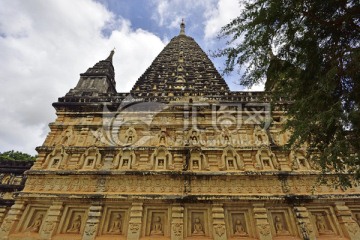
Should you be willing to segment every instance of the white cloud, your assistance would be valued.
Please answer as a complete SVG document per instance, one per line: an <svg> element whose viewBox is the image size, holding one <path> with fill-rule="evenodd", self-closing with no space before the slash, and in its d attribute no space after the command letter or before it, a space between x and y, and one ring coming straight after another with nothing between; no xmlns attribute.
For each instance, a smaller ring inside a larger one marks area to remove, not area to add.
<svg viewBox="0 0 360 240"><path fill-rule="evenodd" d="M169 28L179 28L179 25L182 18L185 18L185 20L190 17L194 19L213 9L216 5L217 0L200 0L194 1L172 0L153 0L153 4L155 5L156 9L152 17L160 26L165 26Z"/></svg>
<svg viewBox="0 0 360 240"><path fill-rule="evenodd" d="M54 110L51 105L59 97L64 96L69 89L75 87L80 73L84 72L98 61L106 58L112 48L116 46L116 52L114 56L114 65L116 73L117 88L119 92L129 91L137 79L145 70L165 45L160 38L146 31L139 29L133 30L129 21L116 17L103 6L90 0L46 0L29 0L25 1L15 0L8 1L0 0L0 51L2 55L0 59L0 111L3 115L0 119L0 152L13 149L35 154L34 148L42 144L49 130L47 124L55 120ZM107 37L102 33L104 29L111 30Z"/></svg>
<svg viewBox="0 0 360 240"><path fill-rule="evenodd" d="M238 2L233 0L219 0L216 7L212 9L208 9L208 10L205 14L206 19L207 19L205 23L205 38L207 39L216 37L221 28L222 27L230 22L230 21L238 16L242 8Z"/></svg>

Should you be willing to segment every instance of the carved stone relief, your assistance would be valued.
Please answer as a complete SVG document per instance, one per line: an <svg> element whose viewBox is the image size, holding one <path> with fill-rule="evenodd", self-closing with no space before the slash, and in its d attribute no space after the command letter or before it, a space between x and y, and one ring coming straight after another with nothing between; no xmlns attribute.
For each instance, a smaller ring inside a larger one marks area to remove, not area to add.
<svg viewBox="0 0 360 240"><path fill-rule="evenodd" d="M285 217L284 213L273 213L272 216L273 224L275 231L275 235L282 236L290 235L287 219Z"/></svg>
<svg viewBox="0 0 360 240"><path fill-rule="evenodd" d="M76 214L78 215L74 215L71 220L70 220L68 225L66 229L67 234L68 233L72 233L79 234L82 227L83 223L82 215L80 214Z"/></svg>
<svg viewBox="0 0 360 240"><path fill-rule="evenodd" d="M143 218L144 218L145 228L145 233L144 231L145 236L150 236L153 238L164 236L170 236L170 228L169 230L170 225L169 221L168 210L164 208L160 207L159 207L150 206L145 208L145 212Z"/></svg>
<svg viewBox="0 0 360 240"><path fill-rule="evenodd" d="M186 141L185 145L196 146L204 145L203 144L203 138L200 132L200 131L197 130L193 128L187 134L187 143Z"/></svg>
<svg viewBox="0 0 360 240"><path fill-rule="evenodd" d="M17 230L21 232L34 233L39 233L41 229L43 223L47 212L47 208L43 208L45 207L37 204L29 204L25 209L20 220L20 224L17 226Z"/></svg>
<svg viewBox="0 0 360 240"><path fill-rule="evenodd" d="M217 145L220 146L226 146L224 147L231 145L235 145L234 140L231 133L230 133L229 129L226 128L222 131L217 133Z"/></svg>
<svg viewBox="0 0 360 240"><path fill-rule="evenodd" d="M311 211L312 219L313 222L316 230L317 230L317 234L318 236L323 235L337 235L333 221L333 220L330 216L328 210L325 210L321 211Z"/></svg>
<svg viewBox="0 0 360 240"><path fill-rule="evenodd" d="M163 127L155 136L155 141L153 145L158 146L170 146L174 145L174 142L169 131L166 131L165 127L164 129Z"/></svg>
<svg viewBox="0 0 360 240"><path fill-rule="evenodd" d="M122 227L123 229L123 218L120 212L115 214L110 219L110 221L107 229L107 233L110 234L122 234L123 232Z"/></svg>
<svg viewBox="0 0 360 240"><path fill-rule="evenodd" d="M124 145L126 146L130 146L136 143L138 139L137 131L132 127L131 127L127 129L125 134Z"/></svg>
<svg viewBox="0 0 360 240"><path fill-rule="evenodd" d="M30 222L32 223L26 228L26 231L37 233L39 232L41 226L43 221L44 215L43 213L38 213L34 220Z"/></svg>
<svg viewBox="0 0 360 240"><path fill-rule="evenodd" d="M104 213L102 217L100 233L103 235L125 235L126 237L128 217L127 212L129 211L127 210L126 205L119 208L120 207L110 206L104 208Z"/></svg>
<svg viewBox="0 0 360 240"><path fill-rule="evenodd" d="M201 236L205 235L203 224L203 220L202 222L199 217L196 217L192 219L192 235L197 236L197 235L201 235Z"/></svg>
<svg viewBox="0 0 360 240"><path fill-rule="evenodd" d="M188 219L187 228L187 235L190 236L208 236L209 234L208 224L207 213L205 210L189 209L188 210L188 216L187 221Z"/></svg>

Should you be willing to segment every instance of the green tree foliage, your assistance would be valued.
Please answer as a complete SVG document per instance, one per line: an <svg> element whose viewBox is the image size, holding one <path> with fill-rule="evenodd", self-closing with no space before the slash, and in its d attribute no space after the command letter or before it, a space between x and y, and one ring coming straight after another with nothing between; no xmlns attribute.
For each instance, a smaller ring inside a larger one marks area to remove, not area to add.
<svg viewBox="0 0 360 240"><path fill-rule="evenodd" d="M1 153L0 154L0 161L3 160L9 160L26 161L35 161L36 157L37 156L32 156L26 153L23 153L19 151L10 150L12 151L8 151Z"/></svg>
<svg viewBox="0 0 360 240"><path fill-rule="evenodd" d="M242 73L240 83L248 87L265 80L265 90L272 91L277 94L287 97L293 101L288 110L289 119L285 127L293 132L289 145L293 147L300 143L309 142L309 148L318 152L313 158L321 167L324 173L332 170L338 173L340 182L343 186L350 183L350 178L341 173L349 172L359 180L360 176L360 72L360 0L294 0L290 1L280 0L243 0L244 8L238 17L222 28L220 36L229 39L227 46L219 51L218 55L227 57L225 73L231 72L235 69L247 69Z"/></svg>

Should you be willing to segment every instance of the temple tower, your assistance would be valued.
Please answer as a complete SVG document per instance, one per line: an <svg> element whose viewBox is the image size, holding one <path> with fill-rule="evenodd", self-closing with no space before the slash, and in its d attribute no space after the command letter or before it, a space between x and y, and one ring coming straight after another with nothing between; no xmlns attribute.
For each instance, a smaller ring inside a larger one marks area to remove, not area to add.
<svg viewBox="0 0 360 240"><path fill-rule="evenodd" d="M172 239L212 239L216 240L235 239L360 239L360 188L338 189L316 183L320 172L315 164L309 161L306 146L292 151L283 148L290 135L281 131L286 117L287 101L279 99L270 107L271 94L266 92L237 92L231 91L208 57L192 37L186 36L185 25L182 21L179 35L174 37L139 79L129 93L116 92L112 60L113 50L108 58L97 63L80 76L78 84L52 106L56 108L57 119L49 125L51 130L42 146L37 147L38 158L27 174L28 179L23 190L16 198L15 203L2 220L0 230L1 239L99 239ZM327 177L331 179L334 175L330 172Z"/></svg>

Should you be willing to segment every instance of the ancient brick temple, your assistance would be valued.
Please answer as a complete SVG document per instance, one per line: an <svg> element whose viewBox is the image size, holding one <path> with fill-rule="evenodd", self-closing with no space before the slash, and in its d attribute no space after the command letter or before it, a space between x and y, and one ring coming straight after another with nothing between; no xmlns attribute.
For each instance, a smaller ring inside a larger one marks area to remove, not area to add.
<svg viewBox="0 0 360 240"><path fill-rule="evenodd" d="M280 99L271 108L269 102L271 96L265 92L237 92L231 91L208 57L194 40L185 34L185 26L182 22L179 35L173 38L139 79L129 93L116 92L112 59L114 52L81 74L77 86L53 104L57 114L57 120L50 124L50 132L43 145L37 148L39 155L37 161L27 173L28 180L11 209L7 212L0 229L1 239L132 239L219 239L360 239L360 188L335 189L331 186L318 184L319 169L308 160L306 147L290 151L282 150L290 134L282 132L287 102ZM332 180L333 175L329 173L327 177Z"/></svg>

